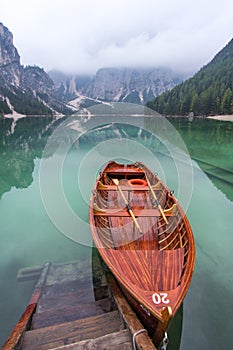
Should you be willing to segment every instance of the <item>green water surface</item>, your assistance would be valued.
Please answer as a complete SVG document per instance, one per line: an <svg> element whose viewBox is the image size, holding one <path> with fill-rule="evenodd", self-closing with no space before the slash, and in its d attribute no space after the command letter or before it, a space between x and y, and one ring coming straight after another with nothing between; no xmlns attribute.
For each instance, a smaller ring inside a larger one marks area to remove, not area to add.
<svg viewBox="0 0 233 350"><path fill-rule="evenodd" d="M143 161L156 172L174 191L188 215L194 234L196 246L196 265L191 285L183 305L183 324L180 350L232 349L232 341L231 332L233 328L232 313L233 280L232 276L233 256L232 252L233 238L231 219L233 212L233 123L210 120L195 120L191 123L184 119L174 119L164 123L153 117L127 117L115 122L106 116L91 119L80 117L55 119L50 117L24 118L15 122L11 119L0 119L0 235L1 239L0 272L0 342L3 343L25 307L33 290L34 282L17 282L17 270L22 267L43 264L47 261L57 262L78 259L91 259L92 241L88 223L88 205L92 187L100 169L110 158L122 161ZM174 349L174 344L170 343L169 349ZM188 156L187 151L191 154L192 161Z"/></svg>

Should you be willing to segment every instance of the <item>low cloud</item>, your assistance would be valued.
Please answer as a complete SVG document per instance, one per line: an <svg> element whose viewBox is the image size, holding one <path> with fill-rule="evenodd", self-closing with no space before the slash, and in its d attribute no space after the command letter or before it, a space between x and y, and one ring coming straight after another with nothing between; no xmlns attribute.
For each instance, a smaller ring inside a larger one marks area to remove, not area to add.
<svg viewBox="0 0 233 350"><path fill-rule="evenodd" d="M25 0L18 2L11 0L3 0L1 7L1 21L14 34L14 43L18 50L23 64L36 64L48 70L53 69L58 69L68 72L93 74L98 68L118 66L145 67L167 66L186 75L190 75L209 62L217 52L221 50L232 37L232 20L233 4L232 0L225 0L213 2L209 0L197 0L192 3L187 3L187 0L146 0L142 1L132 0L119 0L115 2L104 0L87 0L82 2L74 0L43 0L36 2Z"/></svg>

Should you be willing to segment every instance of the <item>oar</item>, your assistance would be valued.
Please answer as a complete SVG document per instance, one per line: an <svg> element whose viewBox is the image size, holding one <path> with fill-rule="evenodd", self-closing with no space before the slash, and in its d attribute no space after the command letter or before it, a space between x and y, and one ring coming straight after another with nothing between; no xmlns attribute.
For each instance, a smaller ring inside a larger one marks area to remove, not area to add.
<svg viewBox="0 0 233 350"><path fill-rule="evenodd" d="M146 174L145 173L146 179L146 180L153 196L156 204L157 205L162 216L165 222L168 223L168 221L160 204L158 200L154 190L153 189L148 178Z"/></svg>
<svg viewBox="0 0 233 350"><path fill-rule="evenodd" d="M136 227L137 227L140 233L141 235L142 233L142 232L139 224L129 204L123 192L122 193L122 189L120 188L118 179L113 179L113 182L117 187L126 205L126 207L134 222Z"/></svg>

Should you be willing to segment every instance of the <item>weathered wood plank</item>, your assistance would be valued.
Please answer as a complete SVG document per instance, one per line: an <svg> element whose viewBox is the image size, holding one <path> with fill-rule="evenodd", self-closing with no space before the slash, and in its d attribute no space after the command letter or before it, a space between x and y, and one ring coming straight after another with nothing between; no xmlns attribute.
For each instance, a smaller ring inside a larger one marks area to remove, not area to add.
<svg viewBox="0 0 233 350"><path fill-rule="evenodd" d="M87 303L93 301L94 299L91 295L91 293L87 290L86 289L86 294L84 290L82 292L76 293L77 292L72 293L68 293L57 298L52 296L48 297L42 297L38 306L37 311L39 313L51 310L71 307L74 305L82 303Z"/></svg>
<svg viewBox="0 0 233 350"><path fill-rule="evenodd" d="M51 297L61 297L69 293L73 293L77 292L77 296L80 292L80 294L85 293L93 294L92 281L86 280L88 281L84 281L77 279L76 280L68 282L64 282L56 283L52 285L46 285L44 288L43 292L44 298Z"/></svg>
<svg viewBox="0 0 233 350"><path fill-rule="evenodd" d="M35 266L22 268L18 270L17 277L17 281L21 282L26 281L38 279L43 269L43 266L41 265L37 265Z"/></svg>
<svg viewBox="0 0 233 350"><path fill-rule="evenodd" d="M84 340L74 344L66 345L52 349L55 350L85 350L90 349L101 350L105 349L122 350L132 350L132 346L130 338L129 331L127 330L122 330L122 331L102 336L95 339L92 339Z"/></svg>
<svg viewBox="0 0 233 350"><path fill-rule="evenodd" d="M45 350L64 345L69 344L83 340L88 339L94 338L118 331L122 330L122 323L118 311L113 311L105 314L74 321L39 329L26 332L24 337L23 346L23 350Z"/></svg>
<svg viewBox="0 0 233 350"><path fill-rule="evenodd" d="M39 313L34 314L32 322L31 329L36 329L72 321L88 317L102 314L106 312L111 312L109 311L113 310L112 299L104 299L99 301L77 305L67 308L55 309Z"/></svg>
<svg viewBox="0 0 233 350"><path fill-rule="evenodd" d="M78 280L81 281L83 280L88 281L86 280L92 281L92 272L91 268L90 263L89 261L74 261L74 262L59 264L52 264L51 267L51 271L47 278L46 285L51 285L61 283L69 283L69 282Z"/></svg>
<svg viewBox="0 0 233 350"><path fill-rule="evenodd" d="M93 281L76 279L76 280L68 282L54 283L55 284L45 286L43 292L43 297L40 302L42 303L46 301L46 299L53 298L57 298L57 299L61 298L65 298L66 295L71 294L76 295L76 303L82 303L87 302L88 297L90 302L96 299L102 299L108 296L107 286L97 287L93 286ZM64 306L65 308L65 303Z"/></svg>

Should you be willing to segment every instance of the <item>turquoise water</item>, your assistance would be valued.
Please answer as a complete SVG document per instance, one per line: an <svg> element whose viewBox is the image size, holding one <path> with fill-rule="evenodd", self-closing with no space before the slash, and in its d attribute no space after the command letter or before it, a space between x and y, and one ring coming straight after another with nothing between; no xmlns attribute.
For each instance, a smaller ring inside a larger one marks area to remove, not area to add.
<svg viewBox="0 0 233 350"><path fill-rule="evenodd" d="M196 247L196 265L192 283L183 305L183 325L180 349L232 349L231 331L233 327L232 312L233 279L231 270L233 261L231 248L233 243L232 226L229 221L233 211L233 175L233 123L201 120L196 120L191 123L186 120L174 120L166 121L146 116L129 117L103 115L93 118L82 116L57 120L50 118L24 118L15 123L8 119L0 119L0 221L1 225L0 286L0 326L1 344L5 340L27 303L33 288L34 282L16 282L18 268L42 264L49 260L54 262L78 259L91 259L91 249L92 241L88 224L88 206L90 195L95 179L104 163L110 159L125 161L143 161L156 172L174 191L186 211L194 232ZM169 349L173 349L171 342Z"/></svg>

